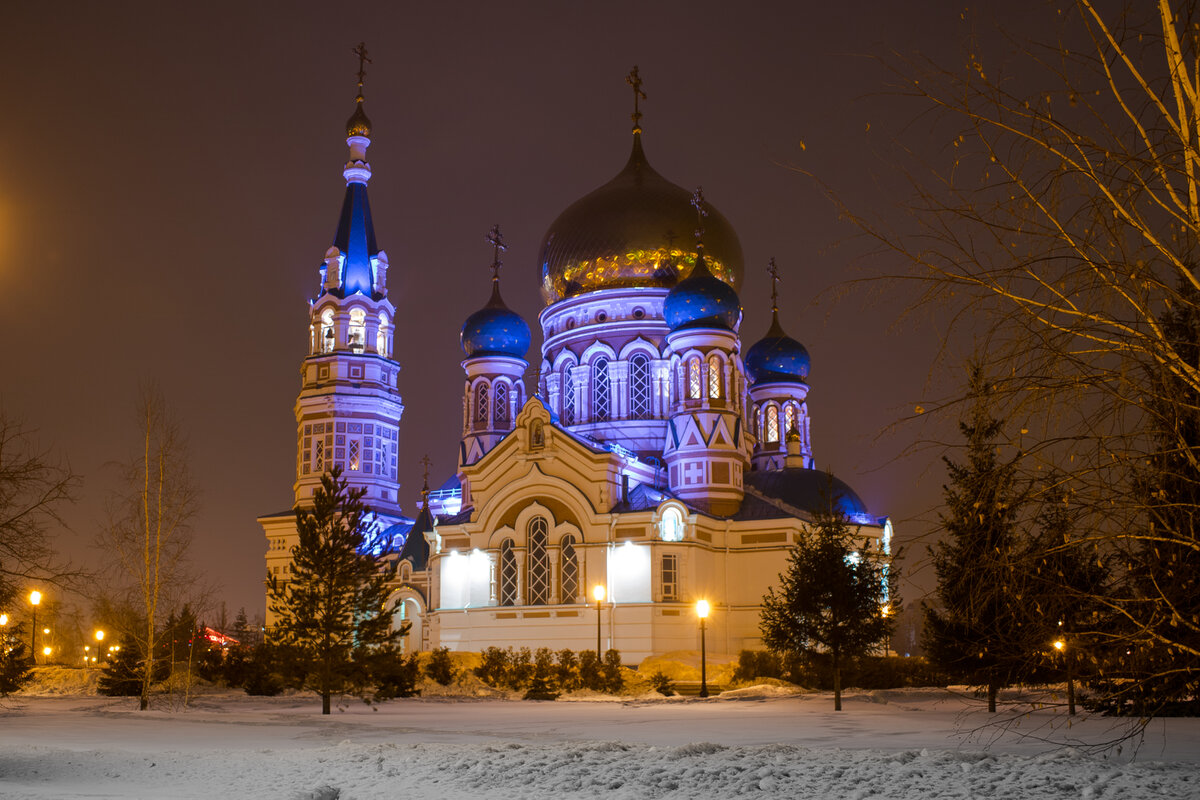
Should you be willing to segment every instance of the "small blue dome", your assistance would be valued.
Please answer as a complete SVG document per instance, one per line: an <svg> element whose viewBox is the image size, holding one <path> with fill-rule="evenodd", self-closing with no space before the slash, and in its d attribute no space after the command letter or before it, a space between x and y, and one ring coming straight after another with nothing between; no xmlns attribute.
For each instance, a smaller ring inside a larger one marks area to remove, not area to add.
<svg viewBox="0 0 1200 800"><path fill-rule="evenodd" d="M486 306L468 317L461 330L461 347L468 357L495 355L524 358L531 343L530 328L522 317L505 306L499 294L498 282L494 282L492 297Z"/></svg>
<svg viewBox="0 0 1200 800"><path fill-rule="evenodd" d="M664 302L664 317L671 330L696 327L712 327L733 330L737 323L741 313L740 301L736 292L731 286L712 275L702 258L698 260L690 276L676 285L667 295Z"/></svg>
<svg viewBox="0 0 1200 800"><path fill-rule="evenodd" d="M793 383L804 382L808 376L810 367L810 355L802 344L786 335L779 324L777 313L773 317L773 322L765 337L750 347L744 359L745 367L752 383L788 382Z"/></svg>

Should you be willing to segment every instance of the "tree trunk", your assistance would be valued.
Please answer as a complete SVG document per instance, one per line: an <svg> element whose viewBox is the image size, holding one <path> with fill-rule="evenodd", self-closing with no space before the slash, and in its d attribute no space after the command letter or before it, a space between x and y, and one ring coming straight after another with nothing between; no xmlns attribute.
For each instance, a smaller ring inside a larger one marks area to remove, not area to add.
<svg viewBox="0 0 1200 800"><path fill-rule="evenodd" d="M999 689L998 683L994 676L989 676L987 691L988 695L988 713L996 713L998 689Z"/></svg>
<svg viewBox="0 0 1200 800"><path fill-rule="evenodd" d="M840 663L837 651L833 651L833 671L834 699L835 711L842 711L841 694L841 684Z"/></svg>
<svg viewBox="0 0 1200 800"><path fill-rule="evenodd" d="M328 715L331 713L331 692L326 688L322 693L322 715Z"/></svg>

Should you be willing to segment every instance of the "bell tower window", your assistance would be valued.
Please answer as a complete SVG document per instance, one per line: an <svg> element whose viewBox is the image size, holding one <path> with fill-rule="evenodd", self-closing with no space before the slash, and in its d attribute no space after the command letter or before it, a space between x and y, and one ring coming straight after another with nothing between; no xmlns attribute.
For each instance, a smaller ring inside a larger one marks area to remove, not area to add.
<svg viewBox="0 0 1200 800"><path fill-rule="evenodd" d="M389 322L386 314L380 313L378 319L378 330L376 340L376 352L381 356L385 358L389 356L388 342L389 338Z"/></svg>
<svg viewBox="0 0 1200 800"><path fill-rule="evenodd" d="M355 353L361 354L364 350L366 333L365 322L365 312L361 309L352 309L350 312L350 321L348 339L350 349Z"/></svg>
<svg viewBox="0 0 1200 800"><path fill-rule="evenodd" d="M321 313L320 348L322 353L333 353L335 346L334 317L332 309L327 309Z"/></svg>

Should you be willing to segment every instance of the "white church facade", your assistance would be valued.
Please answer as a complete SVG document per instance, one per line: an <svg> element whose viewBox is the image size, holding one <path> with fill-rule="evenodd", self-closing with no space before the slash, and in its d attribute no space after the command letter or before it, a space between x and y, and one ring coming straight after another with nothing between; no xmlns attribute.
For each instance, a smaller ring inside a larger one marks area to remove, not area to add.
<svg viewBox="0 0 1200 800"><path fill-rule="evenodd" d="M325 469L339 465L390 534L401 562L395 589L399 618L414 623L406 647L477 651L489 646L619 649L628 664L671 651L699 649L696 601L709 602L708 643L712 651L731 653L761 646L758 607L786 565L789 550L816 513L835 504L863 536L890 546L891 523L869 511L848 485L815 467L807 406L809 354L780 327L776 308L765 337L745 348L741 340L743 313L737 293L744 267L735 229L699 195L668 182L651 167L643 151L637 68L629 76L635 95L632 153L617 177L568 207L548 229L538 266L544 308L539 317L543 340L537 370L529 371L530 325L502 302L499 275L502 240L493 230L493 297L463 325L463 424L455 474L437 491L425 491L416 519L405 518L398 504L397 462L405 455L398 365L391 357L395 310L387 295L388 255L377 248L368 199L370 127L360 91L347 131L346 193L335 239L325 255L310 310L309 349L295 410L297 429L295 503L306 504ZM268 573L286 579L296 532L293 512L262 516Z"/></svg>

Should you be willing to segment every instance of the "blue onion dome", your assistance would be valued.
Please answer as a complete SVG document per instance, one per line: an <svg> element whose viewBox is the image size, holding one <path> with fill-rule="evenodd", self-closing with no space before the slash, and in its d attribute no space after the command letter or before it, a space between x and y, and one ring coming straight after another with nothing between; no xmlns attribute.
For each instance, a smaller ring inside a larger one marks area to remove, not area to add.
<svg viewBox="0 0 1200 800"><path fill-rule="evenodd" d="M506 306L500 296L498 279L494 279L492 297L486 306L470 315L464 324L461 333L461 347L468 357L496 355L524 358L530 346L531 341L530 328L524 319Z"/></svg>
<svg viewBox="0 0 1200 800"><path fill-rule="evenodd" d="M736 292L731 286L717 278L708 270L704 244L697 243L698 258L690 276L671 289L664 301L664 318L672 331L688 328L706 327L733 330L741 314L740 301Z"/></svg>
<svg viewBox="0 0 1200 800"><path fill-rule="evenodd" d="M807 379L810 367L810 355L802 344L788 336L779 325L777 309L773 314L772 323L765 337L750 347L746 354L744 361L746 369L752 383L771 383L775 382L802 383Z"/></svg>
<svg viewBox="0 0 1200 800"><path fill-rule="evenodd" d="M365 113L363 107L363 97L360 93L356 99L356 107L354 112L348 120L346 128L348 137L357 136L370 137L371 129L371 122Z"/></svg>
<svg viewBox="0 0 1200 800"><path fill-rule="evenodd" d="M547 304L595 290L632 287L674 287L693 266L697 255L690 243L696 220L689 191L665 179L649 165L642 148L640 132L635 132L632 154L623 170L613 179L568 207L551 225L542 244L539 281ZM710 272L736 290L740 286L743 269L743 252L737 235L730 223L717 211L709 207L705 238Z"/></svg>

